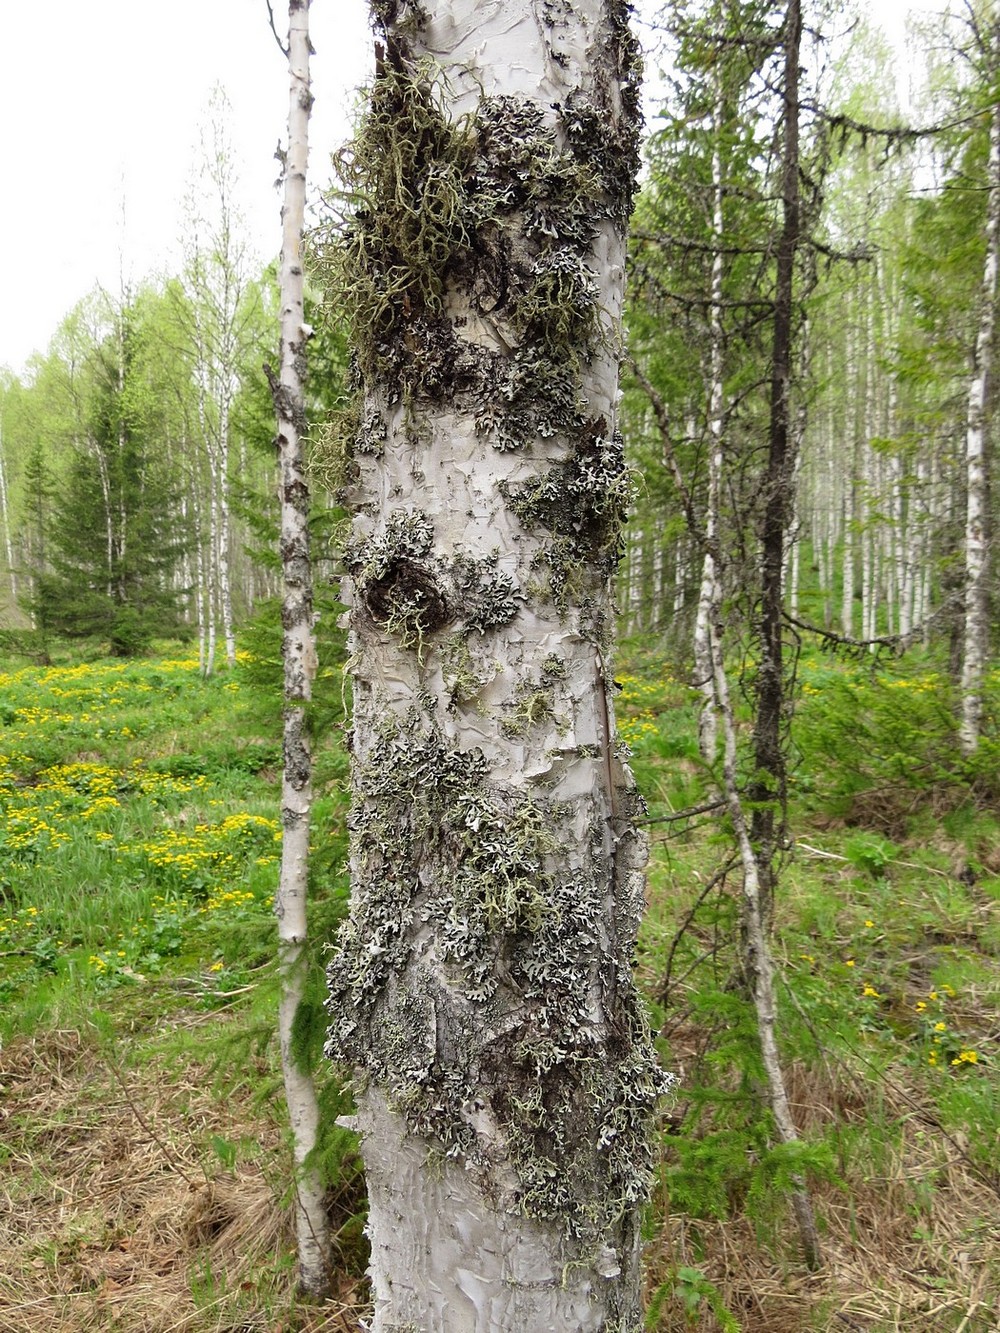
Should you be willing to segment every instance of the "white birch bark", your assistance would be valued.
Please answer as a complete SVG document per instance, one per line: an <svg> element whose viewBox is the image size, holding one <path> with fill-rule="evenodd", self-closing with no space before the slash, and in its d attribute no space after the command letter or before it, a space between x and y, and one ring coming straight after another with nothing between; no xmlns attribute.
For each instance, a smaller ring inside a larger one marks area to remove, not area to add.
<svg viewBox="0 0 1000 1333"><path fill-rule="evenodd" d="M11 591L11 605L16 605L18 592L17 579L14 561L10 523L3 436L3 417L0 411L0 520L3 524L6 559Z"/></svg>
<svg viewBox="0 0 1000 1333"><path fill-rule="evenodd" d="M808 418L806 398L801 394L794 410L792 430L794 457L790 490L791 511L789 517L783 575L783 588L791 616L797 618L799 614L800 571L804 505L801 494L804 446ZM802 382L808 381L810 372L811 344L810 321L806 318L802 325L800 375Z"/></svg>
<svg viewBox="0 0 1000 1333"><path fill-rule="evenodd" d="M258 308L247 277L251 258L241 237L241 219L235 202L236 168L225 122L229 109L223 93L215 91L210 110L212 118L203 138L199 173L190 190L186 205L189 221L185 283L186 301L179 303L179 317L192 346L198 397L198 423L210 494L206 571L209 576L206 671L213 672L217 626L221 624L228 665L235 665L230 485L232 414L241 361L245 358L254 325L248 299Z"/></svg>
<svg viewBox="0 0 1000 1333"><path fill-rule="evenodd" d="M777 1008L774 980L774 964L763 913L760 867L752 842L739 791L735 721L724 664L717 647L714 653L717 695L723 732L723 771L726 800L743 868L743 917L749 975L752 979L753 997L758 1023L758 1036L762 1060L768 1084L769 1101L779 1139L787 1145L799 1139L789 1103L777 1040ZM808 1266L813 1269L821 1267L822 1253L812 1205L804 1181L800 1178L793 1183L792 1202ZM713 638L718 641L719 629L716 623Z"/></svg>
<svg viewBox="0 0 1000 1333"><path fill-rule="evenodd" d="M991 116L987 183L986 254L981 291L980 318L968 398L966 444L965 618L961 689L962 700L959 739L964 754L973 754L978 746L982 715L982 682L988 647L989 622L987 521L988 477L986 410L996 312L998 263L1000 256L1000 100L995 105ZM1000 66L1000 23L995 23L992 35L993 72Z"/></svg>
<svg viewBox="0 0 1000 1333"><path fill-rule="evenodd" d="M634 821L640 807L615 737L608 659L609 581L619 555L627 473L615 424L625 230L635 164L635 51L619 0L584 0L558 9L542 0L431 0L419 6L377 2L383 44L369 123L352 160L392 187L374 196L348 238L356 295L364 278L383 282L354 312L365 397L347 494L356 515L347 554L354 698L351 916L329 970L332 1022L329 1053L362 1067L357 1116L369 1186L375 1331L418 1329L443 1333L639 1329L639 1212L649 1169L648 1116L663 1084L629 970L643 894L644 840ZM383 303L386 249L395 249L396 296ZM442 70L438 90L427 88L428 58Z"/></svg>
<svg viewBox="0 0 1000 1333"><path fill-rule="evenodd" d="M683 613L688 573L688 561L687 542L684 536L678 536L675 548L674 573L674 587L672 609L674 616L678 616Z"/></svg>
<svg viewBox="0 0 1000 1333"><path fill-rule="evenodd" d="M858 482L857 477L859 450L856 421L853 413L849 411L844 414L851 433L851 467L845 484L843 514L842 595L841 630L847 636L853 638L855 573L855 548ZM849 329L847 345L847 382L850 387L856 383L856 370L854 352L855 339L853 329Z"/></svg>
<svg viewBox="0 0 1000 1333"><path fill-rule="evenodd" d="M107 572L106 592L109 598L113 595L112 575L114 567L114 523L113 502L107 461L99 444L91 440L92 450L100 480L104 509L105 531L105 553Z"/></svg>
<svg viewBox="0 0 1000 1333"><path fill-rule="evenodd" d="M869 281L864 306L864 385L860 439L863 454L862 469L862 510L861 557L862 563L861 638L867 640L874 639L877 613L877 559L878 547L877 516L879 509L878 461L870 442L876 433L875 318L875 297L874 282Z"/></svg>
<svg viewBox="0 0 1000 1333"><path fill-rule="evenodd" d="M231 553L231 520L228 479L231 402L228 389L220 404L219 445L218 532L218 581L219 601L227 663L230 668L236 665L236 650L232 594Z"/></svg>
<svg viewBox="0 0 1000 1333"><path fill-rule="evenodd" d="M279 377L269 374L277 414L280 479L280 548L283 577L282 623L284 676L282 818L283 836L279 883L275 904L279 939L278 954L280 989L278 1023L284 1083L293 1141L300 1288L314 1298L325 1294L329 1279L329 1233L322 1176L311 1157L317 1145L320 1113L312 1072L300 1066L292 1044L295 1018L307 996L307 898L312 780L312 766L307 714L316 666L309 528L309 492L304 459L306 347L310 332L304 318L303 236L308 156L308 129L312 100L310 88L308 0L289 0L288 60L290 91L279 282L281 297L281 361Z"/></svg>
<svg viewBox="0 0 1000 1333"><path fill-rule="evenodd" d="M723 456L723 415L724 403L722 306L724 269L722 249L723 215L723 190L721 145L722 123L722 99L716 102L712 161L713 207L712 235L716 246L712 259L709 323L710 351L708 423L709 433L708 484L704 535L705 545L694 635L695 683L703 700L698 725L699 748L703 762L711 768L717 760L717 742L715 678L711 638L711 616L720 599L718 566L719 509Z"/></svg>

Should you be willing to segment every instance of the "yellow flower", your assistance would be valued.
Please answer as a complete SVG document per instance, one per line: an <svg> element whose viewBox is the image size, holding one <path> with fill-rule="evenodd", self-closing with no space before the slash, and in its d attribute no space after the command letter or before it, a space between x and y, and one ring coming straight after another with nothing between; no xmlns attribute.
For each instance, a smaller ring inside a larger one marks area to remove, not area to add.
<svg viewBox="0 0 1000 1333"><path fill-rule="evenodd" d="M211 972L216 973L222 970L225 964L221 961L217 961L211 965L210 970Z"/></svg>
<svg viewBox="0 0 1000 1333"><path fill-rule="evenodd" d="M962 1049L956 1058L951 1061L952 1066L958 1066L964 1064L976 1064L978 1061L978 1054L975 1050L967 1049Z"/></svg>
<svg viewBox="0 0 1000 1333"><path fill-rule="evenodd" d="M866 984L863 991L863 995L867 997L881 998L879 992L869 984Z"/></svg>
<svg viewBox="0 0 1000 1333"><path fill-rule="evenodd" d="M927 1004L923 1001L919 1001L914 1006L917 1013L921 1013L927 1010Z"/></svg>
<svg viewBox="0 0 1000 1333"><path fill-rule="evenodd" d="M870 919L866 919L864 923L866 928L870 928L874 927L874 921Z"/></svg>
<svg viewBox="0 0 1000 1333"><path fill-rule="evenodd" d="M947 1026L945 1022L939 1020L934 1026L934 1032L943 1032L947 1030Z"/></svg>
<svg viewBox="0 0 1000 1333"><path fill-rule="evenodd" d="M853 958L845 960L845 966L852 968L856 965L855 960Z"/></svg>

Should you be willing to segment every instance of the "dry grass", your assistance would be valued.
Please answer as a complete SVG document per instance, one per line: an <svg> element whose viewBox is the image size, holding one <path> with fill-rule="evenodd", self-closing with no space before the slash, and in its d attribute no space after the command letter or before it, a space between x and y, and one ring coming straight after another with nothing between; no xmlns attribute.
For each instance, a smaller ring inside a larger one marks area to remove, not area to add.
<svg viewBox="0 0 1000 1333"><path fill-rule="evenodd" d="M6 1154L0 1178L0 1328L5 1333L88 1333L104 1329L127 1333L343 1333L358 1329L365 1310L360 1283L345 1276L336 1296L320 1309L294 1306L289 1215L279 1198L287 1166L276 1124L239 1098L219 1099L202 1063L114 1068L101 1048L72 1030L13 1042L0 1057L0 1137ZM793 1231L761 1239L745 1219L723 1224L670 1216L649 1251L651 1288L682 1266L698 1267L714 1282L745 1333L942 1333L995 1333L999 1327L1000 1233L997 1192L963 1158L961 1141L944 1137L914 1105L909 1093L883 1084L879 1112L900 1127L878 1175L861 1178L845 1163L845 1188L824 1187L816 1199L825 1222L826 1269L808 1276L798 1262ZM789 1070L798 1122L815 1131L834 1120L848 1127L872 1113L869 1085L839 1065ZM258 1158L227 1173L206 1147L212 1135L259 1142ZM660 1333L713 1333L720 1326L706 1308L696 1324L686 1323L676 1301L662 1312Z"/></svg>
<svg viewBox="0 0 1000 1333"><path fill-rule="evenodd" d="M842 1163L842 1185L818 1185L813 1197L824 1226L824 1269L810 1276L801 1265L791 1218L779 1234L759 1235L746 1217L724 1222L696 1221L677 1215L668 1217L649 1254L649 1290L683 1266L700 1269L717 1287L727 1308L737 1317L742 1333L987 1333L1000 1331L1000 1190L965 1157L961 1136L947 1136L909 1092L889 1084L873 1085L870 1072L826 1065L811 1069L793 1065L786 1073L797 1124L808 1135L836 1123L850 1128L875 1114L896 1126L896 1134L876 1174L861 1175L849 1160ZM714 1333L721 1326L707 1308L690 1324L674 1302L655 1325L659 1333Z"/></svg>
<svg viewBox="0 0 1000 1333"><path fill-rule="evenodd" d="M4 1156L0 1176L0 1328L5 1333L82 1333L109 1328L124 1333L250 1333L296 1329L340 1333L358 1328L363 1305L357 1283L345 1278L336 1298L321 1308L294 1312L289 1212L280 1201L288 1166L276 1124L239 1098L217 1096L204 1065L192 1060L183 1068L152 1062L124 1070L74 1030L13 1041L0 1056L0 1135ZM209 1149L212 1134L231 1142L258 1142L254 1160L226 1172Z"/></svg>

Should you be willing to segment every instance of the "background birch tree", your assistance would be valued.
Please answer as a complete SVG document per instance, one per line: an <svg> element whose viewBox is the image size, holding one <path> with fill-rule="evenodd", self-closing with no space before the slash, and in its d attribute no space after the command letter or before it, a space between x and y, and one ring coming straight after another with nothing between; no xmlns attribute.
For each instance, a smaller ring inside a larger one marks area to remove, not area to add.
<svg viewBox="0 0 1000 1333"><path fill-rule="evenodd" d="M279 376L265 364L276 411L279 470L280 539L283 585L282 611L284 684L282 814L283 836L279 885L275 903L279 936L279 1031L285 1091L292 1127L300 1287L312 1297L323 1297L329 1286L329 1227L325 1211L325 1186L315 1158L321 1116L315 1084L294 1044L296 1018L307 996L307 904L312 795L312 756L307 712L317 665L313 613L313 582L308 520L310 496L304 458L306 349L311 331L305 321L303 239L308 157L308 130L312 99L310 80L309 0L290 0L287 50L290 91L287 147L282 158L284 189L279 285L281 313L281 360Z"/></svg>
<svg viewBox="0 0 1000 1333"><path fill-rule="evenodd" d="M650 1111L664 1084L631 976L646 857L638 800L615 735L610 661L612 626L609 580L619 559L630 484L615 419L625 233L637 163L638 53L620 0L593 0L560 10L535 0L501 11L455 0L427 5L381 0L373 8L381 40L368 118L343 162L349 216L342 246L328 255L353 322L360 397L344 434L344 492L356 516L345 556L354 706L351 916L330 966L330 1055L360 1069L358 1116L369 1187L375 1329L638 1328L640 1209L648 1187Z"/></svg>
<svg viewBox="0 0 1000 1333"><path fill-rule="evenodd" d="M982 80L989 117L988 148L986 169L985 250L977 332L969 385L965 459L966 465L965 588L960 742L967 755L977 748L982 720L982 687L989 646L989 619L990 519L988 511L990 480L987 404L993 357L1000 258L1000 13L991 5L979 36L979 58L984 66Z"/></svg>
<svg viewBox="0 0 1000 1333"><path fill-rule="evenodd" d="M234 547L233 492L234 470L247 473L247 442L237 428L235 413L240 389L253 354L261 351L260 331L263 300L238 203L238 177L226 121L231 112L223 90L216 89L209 105L188 202L185 268L176 307L179 336L191 364L196 410L192 436L200 447L201 459L190 500L197 532L196 603L200 656L206 676L214 671L217 637L221 629L227 664L235 663L234 569L238 552Z"/></svg>

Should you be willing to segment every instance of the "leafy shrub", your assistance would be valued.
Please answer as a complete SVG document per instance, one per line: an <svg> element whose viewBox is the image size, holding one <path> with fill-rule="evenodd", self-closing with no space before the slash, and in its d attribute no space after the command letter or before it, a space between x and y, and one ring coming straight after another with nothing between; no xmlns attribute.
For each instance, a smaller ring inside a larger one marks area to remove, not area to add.
<svg viewBox="0 0 1000 1333"><path fill-rule="evenodd" d="M801 767L809 773L811 781L798 787L812 806L852 824L895 838L903 837L918 810L929 805L940 815L971 798L996 797L1000 744L991 729L996 713L997 680L988 680L985 732L975 757L964 756L959 749L955 693L947 674L933 669L935 664L909 660L874 669L828 664L803 670L803 695L795 727Z"/></svg>

